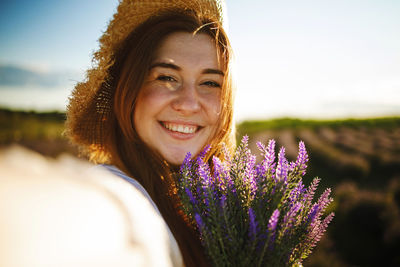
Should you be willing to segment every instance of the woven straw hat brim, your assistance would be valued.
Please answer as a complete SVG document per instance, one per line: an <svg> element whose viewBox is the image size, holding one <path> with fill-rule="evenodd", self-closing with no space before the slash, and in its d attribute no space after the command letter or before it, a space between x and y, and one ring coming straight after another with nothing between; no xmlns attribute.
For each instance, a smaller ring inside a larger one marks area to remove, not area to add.
<svg viewBox="0 0 400 267"><path fill-rule="evenodd" d="M113 65L113 58L123 42L134 29L151 17L161 13L165 11L177 9L194 11L199 17L207 18L212 21L217 21L223 24L224 12L224 2L219 0L122 0L119 5L115 14L109 24L107 29L99 40L100 48L93 55L93 67L87 71L85 81L78 83L72 93L67 108L66 134L72 142L80 146L83 151L88 154L97 154L93 160L100 162L107 162L109 158L108 152L104 150L104 139L107 134L105 131L111 109L112 95L112 90L106 83L110 67Z"/></svg>

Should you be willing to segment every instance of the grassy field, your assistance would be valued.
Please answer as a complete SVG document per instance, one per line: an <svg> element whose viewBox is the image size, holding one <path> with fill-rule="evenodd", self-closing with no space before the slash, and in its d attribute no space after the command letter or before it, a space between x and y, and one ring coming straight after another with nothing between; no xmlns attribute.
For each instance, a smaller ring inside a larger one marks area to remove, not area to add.
<svg viewBox="0 0 400 267"><path fill-rule="evenodd" d="M325 237L304 264L306 266L400 266L400 183L400 116L390 118L334 120L301 120L288 118L264 121L247 121L239 124L237 134L239 140L244 134L249 135L252 152L257 154L256 141L268 142L269 139L275 139L278 146L285 146L289 160L296 158L298 142L304 140L310 156L309 168L304 180L307 185L316 176L321 177L320 192L327 187L332 187L334 202L329 209L335 211L336 215ZM56 112L40 113L0 109L0 149L16 143L27 147L47 156L55 157L63 153L77 154L77 150L70 145L63 135L65 114Z"/></svg>
<svg viewBox="0 0 400 267"><path fill-rule="evenodd" d="M67 140L63 135L64 127L65 115L64 113L56 112L38 113L33 111L17 111L6 109L0 109L0 148L6 147L12 144L18 144L31 149L47 156L55 157L63 153L69 153L76 154L77 150L71 146Z"/></svg>
<svg viewBox="0 0 400 267"><path fill-rule="evenodd" d="M281 119L266 121L248 121L238 125L238 138L245 134L250 136L252 151L256 151L255 141L261 141L265 143L270 139L275 139L278 145L285 146L288 157L292 159L296 156L298 143L302 139L305 143L310 155L310 176L321 176L327 184L332 186L341 181L354 181L366 188L383 187L394 175L398 174L400 163L400 117L394 118L384 118L357 120L352 119L344 120L331 120L321 121L313 120Z"/></svg>

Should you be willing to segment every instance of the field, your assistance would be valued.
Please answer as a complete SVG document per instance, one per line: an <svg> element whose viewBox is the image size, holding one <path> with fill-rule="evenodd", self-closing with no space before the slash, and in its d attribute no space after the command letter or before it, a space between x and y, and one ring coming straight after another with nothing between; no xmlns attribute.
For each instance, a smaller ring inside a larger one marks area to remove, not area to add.
<svg viewBox="0 0 400 267"><path fill-rule="evenodd" d="M327 187L332 187L334 200L328 211L335 211L336 215L326 234L310 257L304 262L304 266L400 266L400 194L400 117L359 120L341 120L319 121L315 120L281 119L265 121L249 121L239 124L237 134L239 140L243 134L249 135L252 152L257 153L255 141L267 142L271 138L275 139L278 145L286 148L287 155L291 160L295 158L299 141L304 140L310 156L308 172L305 177L306 185L316 176L321 177L320 192ZM70 145L63 135L65 114L56 112L48 113L25 112L0 109L0 150L13 144L19 144L51 157L56 157L63 153L77 154L77 150Z"/></svg>
<svg viewBox="0 0 400 267"><path fill-rule="evenodd" d="M238 137L245 134L249 135L253 154L257 151L255 141L261 141L265 143L270 139L275 139L279 145L285 147L288 157L293 160L297 153L297 147L300 140L304 141L310 156L308 173L305 177L306 185L314 176L321 177L320 192L327 187L333 188L333 196L335 200L329 209L335 211L336 215L325 237L304 265L309 266L400 266L400 257L398 253L400 249L400 118L378 118L380 119L319 121L307 120L285 119L245 122L238 126Z"/></svg>

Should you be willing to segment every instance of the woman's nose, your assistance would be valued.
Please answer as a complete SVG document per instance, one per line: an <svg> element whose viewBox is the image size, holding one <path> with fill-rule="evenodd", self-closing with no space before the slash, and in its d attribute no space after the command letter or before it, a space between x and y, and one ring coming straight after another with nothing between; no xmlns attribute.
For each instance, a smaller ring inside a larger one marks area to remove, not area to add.
<svg viewBox="0 0 400 267"><path fill-rule="evenodd" d="M172 102L172 108L177 111L185 115L198 112L200 109L200 105L198 93L197 93L195 85L185 85L185 84L179 89L181 90L177 90L177 94L175 98Z"/></svg>

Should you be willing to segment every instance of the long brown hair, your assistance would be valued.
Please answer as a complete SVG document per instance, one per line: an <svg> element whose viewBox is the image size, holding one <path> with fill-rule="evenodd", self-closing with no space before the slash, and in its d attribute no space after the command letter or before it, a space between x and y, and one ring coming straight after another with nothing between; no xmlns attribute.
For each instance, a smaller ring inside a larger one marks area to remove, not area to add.
<svg viewBox="0 0 400 267"><path fill-rule="evenodd" d="M111 156L111 163L117 166L141 183L156 204L178 243L186 266L208 266L209 264L204 254L199 238L194 230L187 223L179 208L179 200L176 194L175 182L173 177L174 167L169 165L159 154L151 149L139 138L133 122L133 114L135 110L135 103L140 89L151 65L155 52L162 41L171 33L181 31L195 34L204 33L212 37L216 45L220 62L225 74L221 94L221 110L218 127L215 135L211 140L212 149L208 156L216 155L222 143L225 143L228 148L232 148L235 142L234 137L233 110L233 95L231 73L229 65L231 61L231 48L225 32L219 23L198 17L194 12L187 11L170 11L149 19L131 33L118 51L114 59L114 63L110 70L107 86L114 86L115 90L112 104L114 113L112 117L107 142L105 146Z"/></svg>

